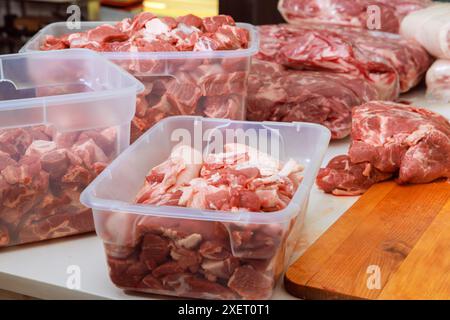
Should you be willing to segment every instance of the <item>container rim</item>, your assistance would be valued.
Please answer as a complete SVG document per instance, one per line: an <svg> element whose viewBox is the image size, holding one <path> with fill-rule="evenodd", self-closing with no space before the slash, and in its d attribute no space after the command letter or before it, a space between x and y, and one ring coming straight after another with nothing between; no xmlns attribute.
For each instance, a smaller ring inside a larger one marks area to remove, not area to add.
<svg viewBox="0 0 450 320"><path fill-rule="evenodd" d="M301 210L301 205L306 201L316 177L329 143L331 135L330 130L321 125L312 123L298 122L287 123L281 122L271 122L267 121L259 122L240 121L224 119L214 119L195 116L174 116L163 119L144 134L122 153L98 176L87 186L80 196L80 202L89 207L95 210L112 211L119 212L123 214L134 214L196 220L262 224L283 222L288 221L292 218L292 213ZM302 181L287 207L276 212L264 213L244 212L232 213L225 211L204 210L173 206L159 206L144 204L136 204L123 201L100 198L94 195L94 191L99 183L104 179L111 176L111 170L133 153L134 146L147 142L147 138L153 130L159 130L166 122L178 119L189 119L190 117L194 121L202 121L217 122L223 125L234 123L254 123L259 124L264 127L283 126L296 127L298 131L302 127L307 127L314 128L318 133L318 142L309 164L304 172Z"/></svg>
<svg viewBox="0 0 450 320"><path fill-rule="evenodd" d="M255 55L259 50L259 34L256 27L247 23L236 23L236 25L249 31L250 37L250 43L249 47L245 49L233 50L202 51L170 52L100 52L101 55L112 60L124 60L132 58L138 58L156 60L188 59L209 58L220 58L247 57ZM66 22L56 22L47 25L32 37L18 52L35 52L41 50L31 49L31 45L41 41L42 37L46 35L52 35L49 31L51 28L61 26L66 24ZM80 22L81 26L81 29L88 28L94 28L100 25L107 24L114 24L120 21L93 21L89 22ZM70 31L67 33L75 33ZM51 50L55 52L59 50Z"/></svg>
<svg viewBox="0 0 450 320"><path fill-rule="evenodd" d="M0 101L0 111L3 110L24 108L31 107L39 107L39 103L46 105L46 102L57 102L62 99L71 98L74 100L95 99L101 98L107 96L120 94L125 91L132 90L137 94L143 92L145 88L143 84L129 73L125 71L115 64L104 58L96 52L88 49L81 49L72 49L55 51L51 51L52 55L68 56L75 53L79 54L81 58L84 55L95 57L100 61L108 66L108 67L127 79L132 85L114 89L104 89L97 91L79 92L64 94L60 94L38 97L19 99L10 99ZM6 60L11 59L15 59L23 57L49 57L48 52L44 51L32 51L28 52L24 52L0 55L0 63L2 63ZM0 66L0 81L6 80L3 74L3 67ZM13 106L8 109L10 102L17 102L22 106Z"/></svg>
<svg viewBox="0 0 450 320"><path fill-rule="evenodd" d="M0 101L0 111L41 107L49 102L53 103L70 98L74 101L79 100L93 100L102 98L113 95L119 95L130 90L138 94L144 91L145 87L142 83L130 74L122 69L117 65L106 59L96 52L87 49L79 48L65 50L51 51L52 55L68 56L75 53L79 54L80 56L85 55L95 57L110 68L134 84L127 87L112 89L104 89L97 91L92 91L75 93L52 95L39 97L16 99L12 99ZM39 56L48 58L48 52L44 51L30 51L11 54L0 55L0 65L7 59L15 59L23 57L39 57ZM0 67L0 81L9 80L4 78L2 65ZM11 106L11 102L15 102L17 105Z"/></svg>

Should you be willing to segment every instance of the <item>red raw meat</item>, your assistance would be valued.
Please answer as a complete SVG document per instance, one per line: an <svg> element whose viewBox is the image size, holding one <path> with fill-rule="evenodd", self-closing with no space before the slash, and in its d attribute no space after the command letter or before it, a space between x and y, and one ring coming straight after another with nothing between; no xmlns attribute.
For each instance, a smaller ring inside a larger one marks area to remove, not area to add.
<svg viewBox="0 0 450 320"><path fill-rule="evenodd" d="M243 120L245 111L244 107L248 72L248 58L203 59L203 58L158 60L134 56L134 52L166 52L228 50L239 50L248 48L250 40L248 31L237 26L231 17L223 15L201 19L193 14L176 18L166 17L159 18L149 12L143 12L131 19L127 18L113 25L102 25L90 30L57 37L49 35L41 46L41 50L51 50L71 48L85 48L102 52L130 52L129 58L113 61L140 79L145 78L146 91L138 97L135 117L132 122L131 139L133 141L160 120L168 116L181 115L199 115L209 117L220 117ZM102 144L96 135L91 137L98 145ZM159 76L171 74L171 78ZM102 150L108 155L107 150Z"/></svg>
<svg viewBox="0 0 450 320"><path fill-rule="evenodd" d="M380 25L378 30L392 32L398 32L401 21L408 13L424 8L430 4L431 0L280 0L278 8L280 12L289 23L298 24L302 24L306 22L312 22L324 24L336 24L362 28L369 28L368 22L368 10L369 6L377 6L380 11Z"/></svg>
<svg viewBox="0 0 450 320"><path fill-rule="evenodd" d="M104 240L112 281L121 288L148 292L207 299L265 299L271 296L276 275L274 269L279 262L281 242L285 234L284 226L278 224L268 225L257 225L219 222L137 215L131 217L112 213L104 216L97 231ZM235 212L244 211L253 211L257 214L279 210L285 207L293 196L301 180L301 167L292 159L283 164L269 155L241 144L226 144L223 153L210 154L205 157L188 146L175 147L168 160L151 169L145 179L144 185L136 197L136 203L178 206ZM142 263L146 268L144 280L129 271L133 264L140 271ZM136 264L136 253L140 264Z"/></svg>
<svg viewBox="0 0 450 320"><path fill-rule="evenodd" d="M90 231L94 229L91 210L81 205L79 201L80 192L100 173L116 154L116 128L111 128L81 132L73 132L65 133L57 132L54 127L36 126L27 128L7 129L1 130L0 137L2 141L0 155L0 222L2 235L8 230L8 235L3 235L2 245L12 245L66 236Z"/></svg>
<svg viewBox="0 0 450 320"><path fill-rule="evenodd" d="M344 138L351 132L351 108L379 97L376 90L368 81L346 74L339 74L328 72L302 71L287 70L282 66L271 62L254 59L249 80L249 89L247 101L247 119L253 121L299 121L319 123L329 128L332 133L332 138L337 139Z"/></svg>
<svg viewBox="0 0 450 320"><path fill-rule="evenodd" d="M396 99L400 85L400 92L406 92L419 82L431 63L431 58L423 48L417 43L394 34L361 30L336 26L331 29L322 25L308 24L297 26L280 24L282 25L269 25L260 27L261 39L261 47L258 58L276 62L291 68L321 70L344 73L349 73L363 77L374 83L379 90L380 98L390 100Z"/></svg>
<svg viewBox="0 0 450 320"><path fill-rule="evenodd" d="M235 291L240 294L243 298L248 299L267 299L271 294L274 283L272 278L265 275L253 269L253 267L247 265L237 268L228 282L228 286Z"/></svg>
<svg viewBox="0 0 450 320"><path fill-rule="evenodd" d="M349 153L349 157L341 156L331 161L327 168L321 170L317 179L318 186L328 192L340 195L350 195L361 194L376 182L396 176L398 183L427 183L440 178L450 178L450 122L442 116L425 109L389 102L374 101L355 108L353 112L352 141Z"/></svg>

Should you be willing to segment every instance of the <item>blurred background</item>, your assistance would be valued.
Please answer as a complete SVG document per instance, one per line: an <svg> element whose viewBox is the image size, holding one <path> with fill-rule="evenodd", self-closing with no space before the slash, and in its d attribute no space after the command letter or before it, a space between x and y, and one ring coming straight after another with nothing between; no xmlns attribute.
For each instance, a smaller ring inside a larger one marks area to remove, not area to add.
<svg viewBox="0 0 450 320"><path fill-rule="evenodd" d="M192 13L202 17L220 14L228 14L233 16L236 21L252 23L256 25L260 24L279 23L283 21L276 8L278 0L0 0L0 53L10 53L17 52L27 40L44 26L52 22L68 20L67 8L71 5L78 5L81 10L81 21L116 21L136 14L143 11L149 11L162 16L177 16Z"/></svg>

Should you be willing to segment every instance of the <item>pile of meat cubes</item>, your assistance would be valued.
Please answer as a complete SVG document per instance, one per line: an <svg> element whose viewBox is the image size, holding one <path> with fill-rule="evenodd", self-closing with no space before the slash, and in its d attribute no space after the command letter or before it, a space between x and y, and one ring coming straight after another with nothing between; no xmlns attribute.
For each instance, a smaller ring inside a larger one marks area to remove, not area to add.
<svg viewBox="0 0 450 320"><path fill-rule="evenodd" d="M236 299L263 299L271 296L275 279L283 267L285 251L282 244L290 230L278 224L257 224L210 221L140 215L123 215L111 213L105 217L98 232L104 240L112 281L120 288L197 298ZM260 214L284 209L289 203L302 179L302 166L292 159L283 164L273 157L241 144L227 144L224 149L225 153L210 154L203 160L201 154L187 146L175 148L167 160L150 170L141 189L136 197L136 203L157 205L178 206L202 210L206 216L208 210L222 210L231 214L248 211ZM119 224L120 228L125 231L116 231Z"/></svg>
<svg viewBox="0 0 450 320"><path fill-rule="evenodd" d="M145 92L138 97L135 117L132 123L132 142L162 118L175 115L198 115L215 118L223 118L243 120L245 116L244 102L246 94L248 70L248 58L200 58L180 56L176 59L162 59L133 55L137 53L154 52L193 52L246 49L250 41L250 35L248 30L237 26L231 17L223 15L201 19L193 15L182 16L176 19L168 17L159 18L145 11L131 19L125 19L114 25L102 25L88 31L64 35L60 37L48 36L42 45L40 50L50 50L72 48L86 48L101 52L125 52L130 53L126 58L113 61L131 73L146 86Z"/></svg>
<svg viewBox="0 0 450 320"><path fill-rule="evenodd" d="M40 126L26 128L4 129L0 130L0 246L6 246L60 237L94 230L91 210L80 204L79 199L80 194L89 183L103 170L116 154L116 130L112 128L79 132L62 133L51 127Z"/></svg>

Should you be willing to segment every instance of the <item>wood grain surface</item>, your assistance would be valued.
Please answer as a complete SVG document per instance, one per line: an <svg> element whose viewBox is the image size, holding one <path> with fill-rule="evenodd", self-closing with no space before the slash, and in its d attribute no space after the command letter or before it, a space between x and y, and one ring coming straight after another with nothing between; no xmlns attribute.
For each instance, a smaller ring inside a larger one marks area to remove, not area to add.
<svg viewBox="0 0 450 320"><path fill-rule="evenodd" d="M306 299L450 299L450 183L443 181L429 184L402 186L396 185L393 181L375 185L367 192L290 267L285 276L285 287L293 295Z"/></svg>

